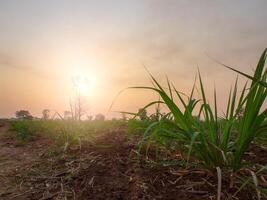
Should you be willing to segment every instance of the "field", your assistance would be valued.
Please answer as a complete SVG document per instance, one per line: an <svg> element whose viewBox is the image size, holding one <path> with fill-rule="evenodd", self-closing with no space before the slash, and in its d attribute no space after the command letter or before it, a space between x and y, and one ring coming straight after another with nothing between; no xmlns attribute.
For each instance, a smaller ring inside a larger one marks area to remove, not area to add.
<svg viewBox="0 0 267 200"><path fill-rule="evenodd" d="M26 124L33 129L27 137L21 137L14 128L14 122L3 120L1 124L0 133L1 176L0 193L1 199L190 199L217 199L217 175L214 171L198 166L185 167L185 159L180 151L163 149L159 150L157 156L152 146L149 151L138 153L138 142L141 138L140 131L136 131L135 127L148 126L144 122L137 120L128 121L128 125L124 122L95 122L84 123L82 127L87 127L87 138L84 133L82 141L71 139L70 145L66 147L66 137L56 139L50 132L55 125L63 122L45 121L16 121L16 129L20 123L20 128ZM257 196L255 188L251 183L240 189L244 181L251 180L251 175L245 169L240 173L245 180L239 180L231 189L229 180L225 177L222 183L221 199L253 199ZM245 156L246 161L265 165L267 161L267 149L254 143ZM261 186L265 187L267 174L261 173L257 175Z"/></svg>
<svg viewBox="0 0 267 200"><path fill-rule="evenodd" d="M267 200L267 17L267 0L203 1L175 0L43 0L0 0L0 200Z"/></svg>
<svg viewBox="0 0 267 200"><path fill-rule="evenodd" d="M1 174L0 195L1 199L193 199L197 200L206 199L238 199L243 200L267 198L267 148L266 144L267 116L266 102L267 90L267 70L265 64L267 50L264 50L253 75L249 75L226 66L225 67L248 78L248 82L240 88L237 79L235 84L229 93L228 102L224 115L219 115L217 106L216 89L214 93L213 105L208 101L200 73L189 95L181 94L167 78L167 87L163 86L150 74L154 87L133 87L129 89L152 90L160 96L159 100L151 102L136 113L122 113L134 116L130 119L116 120L93 120L89 121L71 120L33 119L1 120L0 135ZM152 106L156 106L155 113L147 115L146 109ZM201 98L195 99L195 90L199 91ZM168 109L167 113L161 112L161 105Z"/></svg>

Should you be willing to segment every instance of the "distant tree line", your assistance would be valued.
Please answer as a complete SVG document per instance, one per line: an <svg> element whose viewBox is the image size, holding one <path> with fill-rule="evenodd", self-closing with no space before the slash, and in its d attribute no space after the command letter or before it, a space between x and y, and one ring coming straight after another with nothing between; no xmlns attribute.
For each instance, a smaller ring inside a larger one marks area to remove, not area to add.
<svg viewBox="0 0 267 200"><path fill-rule="evenodd" d="M58 112L54 112L53 116L52 114L51 116L51 111L48 109L44 109L42 112L42 118L40 119L46 120L51 119L55 119L56 117L56 115L60 115L60 118L66 120L73 120L77 121L82 119L79 118L74 118L71 111L64 111L63 116L61 116ZM30 120L34 119L34 118L31 113L27 110L19 110L15 112L15 115L17 119L26 120ZM99 121L104 121L105 119L105 115L101 114L98 114L93 117L92 115L88 116L87 115L87 120L90 121L94 120Z"/></svg>

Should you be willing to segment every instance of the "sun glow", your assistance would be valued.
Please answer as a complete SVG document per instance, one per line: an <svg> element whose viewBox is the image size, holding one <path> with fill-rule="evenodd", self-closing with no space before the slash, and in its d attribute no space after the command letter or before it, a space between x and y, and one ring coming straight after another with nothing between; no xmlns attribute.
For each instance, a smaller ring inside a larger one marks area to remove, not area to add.
<svg viewBox="0 0 267 200"><path fill-rule="evenodd" d="M74 90L82 95L88 96L95 93L96 91L96 78L92 76L89 79L89 76L80 74L73 77L72 79Z"/></svg>
<svg viewBox="0 0 267 200"><path fill-rule="evenodd" d="M72 95L76 95L75 93L79 92L79 94L85 97L90 97L90 98L94 97L98 95L100 90L99 87L103 85L105 81L103 77L104 75L103 68L103 64L98 60L100 60L96 55L92 54L89 57L86 52L77 48L68 49L61 55L64 55L60 61L60 65L62 70L61 75L64 75L63 79L68 86L69 93Z"/></svg>

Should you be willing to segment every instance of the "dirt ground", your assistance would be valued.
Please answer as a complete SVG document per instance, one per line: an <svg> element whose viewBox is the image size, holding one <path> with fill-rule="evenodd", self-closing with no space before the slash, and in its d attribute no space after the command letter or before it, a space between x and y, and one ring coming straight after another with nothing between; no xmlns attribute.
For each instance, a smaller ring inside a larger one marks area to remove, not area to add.
<svg viewBox="0 0 267 200"><path fill-rule="evenodd" d="M30 141L23 143L15 139L15 138L10 130L7 122L0 122L0 199L30 199L34 200L63 199L103 199L126 200L130 199L134 200L141 199L175 199L208 200L217 199L217 182L216 175L207 170L195 168L187 169L176 165L168 166L153 164L137 160L135 149L136 139L127 137L125 130L121 129L111 131L101 134L94 143L84 143L80 146L74 146L66 151L54 144L50 139L43 136L39 136ZM249 189L243 190L234 197L229 198L238 188L229 189L229 183L224 180L222 190L221 199L240 199L244 200L253 199L257 199L254 191ZM261 153L261 162L266 162L262 157L267 156L267 151L260 149ZM247 156L253 159L256 155L250 152Z"/></svg>

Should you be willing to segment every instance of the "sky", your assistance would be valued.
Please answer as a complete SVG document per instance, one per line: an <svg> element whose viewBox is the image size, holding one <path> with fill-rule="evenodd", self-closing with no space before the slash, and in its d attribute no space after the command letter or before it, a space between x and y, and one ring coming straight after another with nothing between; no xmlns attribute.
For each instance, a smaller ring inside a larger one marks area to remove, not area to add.
<svg viewBox="0 0 267 200"><path fill-rule="evenodd" d="M90 115L102 113L109 117L120 116L114 111L136 111L150 101L158 98L156 94L141 90L126 90L115 98L122 89L132 86L150 86L151 84L146 68L162 83L166 85L165 76L169 78L179 91L189 93L199 67L204 80L207 92L210 96L215 86L218 94L218 102L222 111L225 106L229 89L235 80L236 74L219 65L214 59L248 73L252 73L262 52L267 46L267 0L237 0L233 1L211 0L89 0L0 0L0 117L13 117L16 110L24 109L28 110L35 116L41 116L42 110L46 108L61 113L69 109L70 102L74 99L74 86L73 80L78 78L84 80L80 86L84 109ZM110 112L108 107L115 101Z"/></svg>

